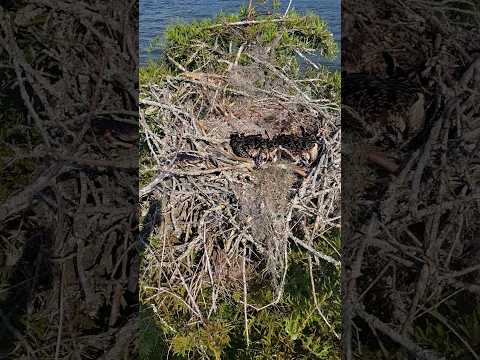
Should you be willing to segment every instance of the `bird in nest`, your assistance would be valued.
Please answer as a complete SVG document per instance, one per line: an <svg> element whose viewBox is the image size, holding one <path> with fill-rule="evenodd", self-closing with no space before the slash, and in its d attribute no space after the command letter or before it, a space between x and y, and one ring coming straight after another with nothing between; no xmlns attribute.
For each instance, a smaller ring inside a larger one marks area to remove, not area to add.
<svg viewBox="0 0 480 360"><path fill-rule="evenodd" d="M269 140L263 138L261 134L246 135L234 133L230 135L230 145L234 154L242 158L249 158L253 160L256 167L259 167L269 161L276 161L276 151Z"/></svg>
<svg viewBox="0 0 480 360"><path fill-rule="evenodd" d="M283 156L285 155L296 163L301 165L308 166L312 164L318 157L320 150L320 143L316 136L312 134L306 134L302 128L302 136L280 134L273 139L273 142Z"/></svg>
<svg viewBox="0 0 480 360"><path fill-rule="evenodd" d="M342 116L344 126L353 128L386 147L395 148L401 148L423 130L425 122L425 98L421 87L414 82L399 69L394 66L393 60L389 54L384 51L384 57L386 64L387 78L363 73L342 73L342 105L343 109Z"/></svg>
<svg viewBox="0 0 480 360"><path fill-rule="evenodd" d="M235 133L230 135L230 145L235 155L244 158L250 158L254 161L255 167L259 168L269 162L275 162L280 159L290 160L299 165L305 166L309 166L317 159L320 149L320 145L315 136L311 135L298 136L289 134L281 134L271 138L264 138L261 134L253 135L244 135Z"/></svg>

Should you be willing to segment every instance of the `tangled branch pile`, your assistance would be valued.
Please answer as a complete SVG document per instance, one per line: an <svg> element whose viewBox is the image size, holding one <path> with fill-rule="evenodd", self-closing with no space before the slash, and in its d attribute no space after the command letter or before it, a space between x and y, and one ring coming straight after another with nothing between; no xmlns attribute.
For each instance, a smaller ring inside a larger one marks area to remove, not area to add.
<svg viewBox="0 0 480 360"><path fill-rule="evenodd" d="M408 354L419 359L438 359L442 358L471 359L480 357L478 326L480 322L480 285L478 233L480 229L479 215L480 181L479 153L480 123L480 47L480 10L477 3L466 1L421 1L379 2L343 2L344 38L342 46L349 51L341 55L347 70L364 72L385 76L382 52L388 51L408 76L422 88L427 104L437 104L435 111L427 112L427 131L420 147L416 150L399 152L404 165L397 177L373 170L360 190L345 177L346 194L359 199L355 207L344 213L345 263L351 270L345 273L344 333L346 358L360 357L403 358ZM347 160L342 163L344 173L353 175L364 170L365 165L356 166ZM373 201L374 193L383 196L378 203Z"/></svg>
<svg viewBox="0 0 480 360"><path fill-rule="evenodd" d="M137 76L137 14L135 2L123 2L114 6L109 2L27 1L2 2L0 9L0 117L2 125L0 140L2 179L0 190L0 276L0 357L24 359L94 358L115 359L133 351L136 328L133 305L138 304L137 297L138 258L133 247L138 190L134 185L137 179L138 159L125 146L135 146L137 138L138 111L136 82ZM121 145L107 141L107 131L120 131L122 126L130 128L130 143Z"/></svg>
<svg viewBox="0 0 480 360"><path fill-rule="evenodd" d="M338 231L340 219L339 203L340 189L340 140L338 94L338 77L312 62L306 64L307 70L300 72L297 53L307 58L306 52L313 48L333 52L331 37L317 16L302 17L293 12L285 18L257 18L248 21L221 16L214 21L174 26L166 31L167 46L159 63L148 65L141 75L141 194L145 256L142 278L142 301L153 309L157 323L170 340L174 353L184 354L194 351L202 355L219 357L233 335L233 325L242 328L225 313L228 308L244 317L242 342L260 342L251 325L262 310L280 305L285 299L287 273L295 260L293 253L299 250L310 259L310 272L316 316L324 316L313 344L300 350L318 354L326 345L321 343L320 331L332 337L328 341L336 346L340 313L320 308L318 297L326 299L331 295L319 293L322 281L320 274L328 268L338 275L339 255L338 243L329 242L332 232ZM297 165L285 160L256 168L250 159L238 158L229 146L230 134L300 134L302 126L325 139L325 150L314 165L300 172ZM288 351L264 347L263 351ZM332 289L339 296L338 289Z"/></svg>

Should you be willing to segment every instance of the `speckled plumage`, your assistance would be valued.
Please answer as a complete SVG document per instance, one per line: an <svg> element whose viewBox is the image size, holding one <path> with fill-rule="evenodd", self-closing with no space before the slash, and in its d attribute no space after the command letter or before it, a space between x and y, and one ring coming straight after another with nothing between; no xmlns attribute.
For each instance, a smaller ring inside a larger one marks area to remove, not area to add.
<svg viewBox="0 0 480 360"><path fill-rule="evenodd" d="M361 73L344 74L342 80L342 103L355 111L363 121L363 126L368 134L388 139L391 144L400 145L414 136L423 128L425 119L425 111L424 96L420 88L408 79L404 77L393 77L383 78ZM355 122L354 117L345 110L341 116L347 121L346 126L353 125L349 122Z"/></svg>
<svg viewBox="0 0 480 360"><path fill-rule="evenodd" d="M313 135L300 136L289 134L281 134L271 138L264 138L260 135L251 135L231 134L230 139L230 145L234 154L240 157L249 158L253 159L257 168L268 162L274 162L281 158L289 160L302 165L309 165L313 163L318 156L320 149L320 141Z"/></svg>

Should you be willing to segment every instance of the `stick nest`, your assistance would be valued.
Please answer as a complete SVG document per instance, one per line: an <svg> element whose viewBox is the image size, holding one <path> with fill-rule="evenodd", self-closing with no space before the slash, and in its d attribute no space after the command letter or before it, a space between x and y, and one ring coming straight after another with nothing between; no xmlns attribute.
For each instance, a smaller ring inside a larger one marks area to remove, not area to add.
<svg viewBox="0 0 480 360"><path fill-rule="evenodd" d="M457 324L468 324L468 310L479 306L479 245L473 234L480 229L479 217L480 175L478 143L479 135L479 95L480 63L478 27L480 22L478 5L468 1L443 3L432 1L395 3L388 1L377 4L370 2L343 2L343 48L348 50L342 57L346 70L386 76L381 52L389 51L403 70L423 88L427 104L441 104L428 114L429 130L418 148L411 151L391 149L404 165L398 175L390 175L366 165L359 153L345 154L342 165L344 176L344 249L345 263L349 270L344 273L345 286L344 349L348 359L356 350L359 357L368 358L369 347L382 349L370 356L394 357L394 352L415 354L418 359L441 359L440 354L461 354L467 358L478 358L480 349L473 333L458 331ZM432 330L431 321L441 327L452 336L452 349L444 348L445 338L439 335L436 340L421 336ZM353 327L353 318L357 324L369 324L359 332L370 334L358 338ZM369 145L354 137L351 141L358 146ZM392 340L399 348L383 346ZM465 309L464 313L458 314L455 309Z"/></svg>
<svg viewBox="0 0 480 360"><path fill-rule="evenodd" d="M331 257L315 249L323 235L337 229L340 223L340 134L338 105L327 97L312 91L311 83L328 93L328 87L319 85L324 77L296 78L276 64L274 58L267 55L267 47L247 43L224 53L205 44L197 44L202 50L216 53L212 61L229 64L223 70L214 72L186 68L179 63L175 74L165 76L160 82L141 84L141 195L143 226L143 240L146 246L143 273L144 293L141 297L158 306L167 298L174 298L185 306L194 320L203 321L216 311L220 301L234 298L247 308L264 308L276 303L282 296L290 252L296 245L314 257L338 265L338 257ZM301 171L290 161L281 161L256 169L251 160L235 156L229 145L230 134L300 134L301 127L317 130L325 140L325 149L313 167ZM271 287L273 294L269 303L261 303L248 299L251 284L259 279ZM242 57L250 59L246 64L235 62ZM242 301L234 296L241 293Z"/></svg>

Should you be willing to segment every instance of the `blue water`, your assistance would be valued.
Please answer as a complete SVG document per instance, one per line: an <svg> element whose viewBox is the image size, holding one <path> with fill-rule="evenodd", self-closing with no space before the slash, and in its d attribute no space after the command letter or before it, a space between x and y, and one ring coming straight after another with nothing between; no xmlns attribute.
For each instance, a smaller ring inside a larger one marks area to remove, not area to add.
<svg viewBox="0 0 480 360"><path fill-rule="evenodd" d="M213 17L221 11L228 13L238 12L240 6L248 4L248 0L185 0L181 1L169 0L140 0L140 32L139 36L140 58L140 63L144 65L149 57L155 58L158 54L158 51L153 51L149 53L147 50L152 39L157 36L162 34L166 26L179 20L190 21L194 19L200 19L209 17ZM340 49L341 27L341 0L293 0L291 7L298 11L303 12L310 10L318 14L328 25ZM320 62L330 67L339 69L341 63L339 55L334 61L321 60ZM289 0L282 0L281 9L283 13L288 5Z"/></svg>

